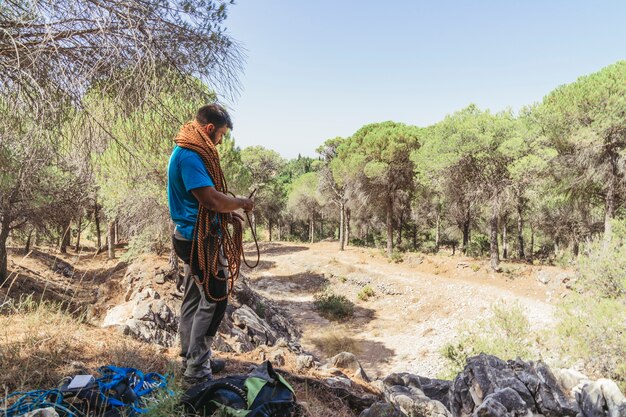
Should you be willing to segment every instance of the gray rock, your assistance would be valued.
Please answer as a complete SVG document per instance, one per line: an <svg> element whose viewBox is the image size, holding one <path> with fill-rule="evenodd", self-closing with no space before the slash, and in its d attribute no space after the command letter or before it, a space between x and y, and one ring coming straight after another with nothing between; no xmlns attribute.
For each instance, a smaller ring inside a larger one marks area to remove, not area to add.
<svg viewBox="0 0 626 417"><path fill-rule="evenodd" d="M487 415L491 416L500 415L509 415L513 417L532 417L533 414L526 403L516 391L507 387L508 388L499 389L495 392L487 396L482 404L478 408L475 413L478 415ZM494 410L502 411L502 409L495 404L500 404L504 407L505 413L503 414L493 414ZM485 407L486 403L489 405Z"/></svg>
<svg viewBox="0 0 626 417"><path fill-rule="evenodd" d="M329 366L351 371L353 376L361 379L369 383L369 379L364 371L355 355L349 352L342 352L332 357L329 361Z"/></svg>
<svg viewBox="0 0 626 417"><path fill-rule="evenodd" d="M311 368L314 364L314 357L311 355L302 354L297 356L296 361L296 367L297 371L301 371L305 369Z"/></svg>
<svg viewBox="0 0 626 417"><path fill-rule="evenodd" d="M154 281L155 283L160 285L165 284L165 276L163 272L155 274Z"/></svg>
<svg viewBox="0 0 626 417"><path fill-rule="evenodd" d="M580 405L583 417L622 417L626 416L626 399L617 386L613 381L605 379L601 379L597 381L585 384L582 388L582 391L576 395L577 401Z"/></svg>
<svg viewBox="0 0 626 417"><path fill-rule="evenodd" d="M383 381L383 391L385 386L401 386L419 389L426 396L430 399L440 401L445 407L449 409L449 391L452 383L448 381L433 379L407 373L394 373L386 377Z"/></svg>
<svg viewBox="0 0 626 417"><path fill-rule="evenodd" d="M541 362L526 362L519 360L506 362L490 355L483 354L468 359L466 367L455 379L450 390L450 407L454 416L469 416L475 413L490 395L508 389L515 391L529 412L549 417L566 416L575 416L578 412L578 406L568 398L559 386L557 380L546 365ZM483 407L481 413L491 413L500 408L496 406L494 401L499 401L499 397L493 397L488 406L494 410ZM510 404L503 404L509 413ZM522 412L518 407L512 415Z"/></svg>
<svg viewBox="0 0 626 417"><path fill-rule="evenodd" d="M21 417L59 417L59 415L54 408L50 407L46 407L31 411L22 415Z"/></svg>
<svg viewBox="0 0 626 417"><path fill-rule="evenodd" d="M421 388L421 381L419 376L403 373L405 374L392 374L383 380L384 388L384 394L387 401L400 407L403 412L410 416L434 416L449 417L453 416L442 402L429 398Z"/></svg>
<svg viewBox="0 0 626 417"><path fill-rule="evenodd" d="M263 320L247 305L242 305L239 309L235 310L232 314L233 323L240 328L245 330L252 340L257 345L265 345L272 346L277 339L277 333Z"/></svg>
<svg viewBox="0 0 626 417"><path fill-rule="evenodd" d="M546 285L551 281L551 277L548 271L542 270L541 270L537 272L535 277L537 281L541 283Z"/></svg>
<svg viewBox="0 0 626 417"><path fill-rule="evenodd" d="M332 387L336 387L351 388L352 386L352 382L349 378L342 376L332 376L334 377L327 378L325 379L325 383L330 386Z"/></svg>
<svg viewBox="0 0 626 417"><path fill-rule="evenodd" d="M401 411L398 407L392 404L383 402L377 402L370 407L362 411L359 415L359 417L407 417L407 415Z"/></svg>
<svg viewBox="0 0 626 417"><path fill-rule="evenodd" d="M571 394L573 389L577 386L583 382L590 382L589 378L585 375L573 369L553 369L553 373L558 383L564 391Z"/></svg>

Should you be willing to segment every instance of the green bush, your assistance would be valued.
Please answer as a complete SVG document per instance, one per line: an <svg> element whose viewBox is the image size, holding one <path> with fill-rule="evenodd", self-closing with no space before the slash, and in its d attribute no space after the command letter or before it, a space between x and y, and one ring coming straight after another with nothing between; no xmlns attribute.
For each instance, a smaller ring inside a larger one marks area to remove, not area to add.
<svg viewBox="0 0 626 417"><path fill-rule="evenodd" d="M561 304L558 311L560 321L557 327L557 344L560 350L569 354L567 358L572 362L583 360L587 371L602 377L613 379L626 390L626 363L624 359L626 352L626 268L626 222L614 222L612 239L608 242L598 240L591 244L585 254L579 257L578 264L579 279L577 285L577 292L568 297L568 301Z"/></svg>
<svg viewBox="0 0 626 417"><path fill-rule="evenodd" d="M352 317L354 312L354 304L345 297L341 295L337 295L327 291L315 295L314 306L322 316L329 320L343 320Z"/></svg>
<svg viewBox="0 0 626 417"><path fill-rule="evenodd" d="M491 354L503 359L514 359L518 357L525 359L530 358L534 341L530 337L530 324L524 313L523 307L519 303L507 304L503 302L492 305L493 316L480 321L462 332L457 342L448 344L442 349L441 353L446 362L446 368L441 378L446 379L452 379L463 370L467 358L482 353Z"/></svg>
<svg viewBox="0 0 626 417"><path fill-rule="evenodd" d="M373 289L370 285L366 285L361 289L357 295L358 300L366 301L370 298L376 295Z"/></svg>
<svg viewBox="0 0 626 417"><path fill-rule="evenodd" d="M489 237L483 234L477 233L472 235L468 244L466 255L473 257L482 257L484 254L489 253L490 245Z"/></svg>
<svg viewBox="0 0 626 417"><path fill-rule="evenodd" d="M395 249L394 249L390 258L389 257L390 262L399 263L403 262L404 259L403 254L403 253Z"/></svg>

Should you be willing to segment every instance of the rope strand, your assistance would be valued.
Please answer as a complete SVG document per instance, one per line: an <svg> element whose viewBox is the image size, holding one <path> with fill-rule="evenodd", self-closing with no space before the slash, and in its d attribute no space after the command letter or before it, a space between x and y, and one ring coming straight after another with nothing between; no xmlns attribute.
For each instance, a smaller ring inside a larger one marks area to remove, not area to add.
<svg viewBox="0 0 626 417"><path fill-rule="evenodd" d="M235 281L239 278L241 262L245 257L243 249L243 224L230 213L219 213L211 210L200 204L197 217L191 251L191 261L192 265L197 261L201 276L194 276L194 280L202 287L208 300L212 302L217 302L227 299L233 290ZM207 170L213 181L217 191L227 194L228 190L216 147L210 139L203 131L197 120L184 124L175 140L178 146L194 151L201 157ZM215 279L221 281L227 281L227 290L224 296L211 294L210 279ZM228 274L223 278L218 276L219 268L226 268ZM225 258L224 265L220 259ZM232 234L228 226L232 226ZM256 243L256 237L253 233Z"/></svg>

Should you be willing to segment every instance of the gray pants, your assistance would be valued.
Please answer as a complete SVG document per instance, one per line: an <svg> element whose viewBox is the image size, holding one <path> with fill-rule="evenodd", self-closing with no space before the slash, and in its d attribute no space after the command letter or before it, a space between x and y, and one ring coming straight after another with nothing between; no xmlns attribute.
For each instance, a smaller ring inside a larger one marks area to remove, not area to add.
<svg viewBox="0 0 626 417"><path fill-rule="evenodd" d="M210 363L212 341L222 320L226 309L227 299L217 302L209 302L206 297L204 289L194 281L190 265L190 254L192 242L184 238L176 229L173 238L173 245L176 252L184 263L184 293L181 310L179 329L179 335L181 343L181 351L180 355L185 369L184 376L192 378L207 378L212 375ZM226 294L226 285L224 281L211 280L211 293L220 296ZM224 277L228 274L227 268L221 267L218 275ZM226 259L220 250L220 265L226 265Z"/></svg>
<svg viewBox="0 0 626 417"><path fill-rule="evenodd" d="M185 369L184 376L194 378L209 378L212 374L210 365L211 347L213 339L225 312L227 301L215 302L209 302L206 298L204 291L194 280L189 265L184 264L184 294L182 303L179 330L179 335L181 343L181 351L180 355Z"/></svg>
<svg viewBox="0 0 626 417"><path fill-rule="evenodd" d="M181 357L185 368L184 377L207 377L211 376L210 362L212 337L208 336L208 329L213 318L216 304L207 302L202 290L193 279L189 264L184 264L184 295L181 307L179 333L181 344Z"/></svg>

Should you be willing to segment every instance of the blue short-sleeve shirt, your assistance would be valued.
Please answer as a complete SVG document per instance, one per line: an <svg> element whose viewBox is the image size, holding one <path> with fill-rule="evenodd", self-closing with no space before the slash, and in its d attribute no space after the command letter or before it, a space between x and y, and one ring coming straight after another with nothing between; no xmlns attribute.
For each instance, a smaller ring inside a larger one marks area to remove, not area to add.
<svg viewBox="0 0 626 417"><path fill-rule="evenodd" d="M200 156L194 151L176 146L173 151L169 161L168 170L168 182L167 191L169 208L171 217L176 226L178 232L185 238L191 240L193 236L194 227L197 219L199 203L190 191L201 187L214 186L214 183L207 170Z"/></svg>

